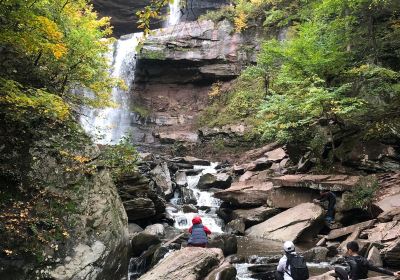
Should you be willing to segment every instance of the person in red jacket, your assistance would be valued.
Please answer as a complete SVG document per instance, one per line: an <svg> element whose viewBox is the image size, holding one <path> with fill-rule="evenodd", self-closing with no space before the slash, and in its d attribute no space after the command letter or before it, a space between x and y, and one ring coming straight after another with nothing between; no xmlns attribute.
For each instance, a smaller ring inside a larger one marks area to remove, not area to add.
<svg viewBox="0 0 400 280"><path fill-rule="evenodd" d="M202 224L202 219L198 216L197 216L192 219L192 224L193 224L189 229L190 237L188 241L188 246L198 247L202 247L204 248L206 247L208 242L207 235L211 234L211 232L207 227Z"/></svg>

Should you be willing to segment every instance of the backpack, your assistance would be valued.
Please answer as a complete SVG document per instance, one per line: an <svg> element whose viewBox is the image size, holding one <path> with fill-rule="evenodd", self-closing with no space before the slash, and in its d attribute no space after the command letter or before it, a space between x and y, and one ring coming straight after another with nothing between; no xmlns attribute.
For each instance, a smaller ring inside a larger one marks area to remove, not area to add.
<svg viewBox="0 0 400 280"><path fill-rule="evenodd" d="M303 256L297 255L287 254L286 271L294 280L305 280L309 278L309 271L304 258ZM288 268L290 264L290 273L288 272Z"/></svg>

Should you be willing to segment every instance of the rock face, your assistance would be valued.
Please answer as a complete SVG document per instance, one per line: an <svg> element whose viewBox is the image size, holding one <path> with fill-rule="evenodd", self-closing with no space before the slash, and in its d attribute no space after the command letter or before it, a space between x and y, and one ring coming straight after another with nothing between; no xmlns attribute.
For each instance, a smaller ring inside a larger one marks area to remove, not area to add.
<svg viewBox="0 0 400 280"><path fill-rule="evenodd" d="M323 215L323 211L321 207L312 203L304 203L283 212L269 219L262 223L249 228L245 231L247 236L259 237L269 239L283 241L290 240L297 241L306 239L318 233L322 225L320 221Z"/></svg>
<svg viewBox="0 0 400 280"><path fill-rule="evenodd" d="M264 206L260 206L260 207L249 209L239 209L233 210L231 215L232 219L242 219L246 226L247 227L249 227L262 222L275 215L279 213L280 211L279 209L271 208Z"/></svg>
<svg viewBox="0 0 400 280"><path fill-rule="evenodd" d="M115 0L111 1L103 0L94 0L93 2L95 10L99 12L101 16L106 16L111 17L111 23L114 28L113 32L115 36L119 36L135 32L139 32L137 21L136 12L144 8L145 6L150 4L150 0ZM213 10L229 2L224 0L199 0L191 2L186 8L181 9L181 21L194 21L208 10ZM152 20L152 29L162 27L163 24L163 20ZM167 9L164 9L164 15L167 14Z"/></svg>
<svg viewBox="0 0 400 280"><path fill-rule="evenodd" d="M285 175L285 176L274 178L270 180L277 186L290 187L300 187L314 189L319 189L335 191L342 191L340 192L351 190L356 187L361 177L356 176L340 175Z"/></svg>
<svg viewBox="0 0 400 280"><path fill-rule="evenodd" d="M171 197L173 194L173 190L171 178L167 163L166 162L162 162L154 168L151 172L152 177L156 185L161 188L166 197Z"/></svg>
<svg viewBox="0 0 400 280"><path fill-rule="evenodd" d="M229 187L232 181L232 177L229 175L225 173L212 174L206 173L200 177L197 187L200 189L218 188L222 188L223 189Z"/></svg>
<svg viewBox="0 0 400 280"><path fill-rule="evenodd" d="M178 279L187 280L198 280L202 279L221 263L223 259L223 252L219 249L211 249L192 247L189 247L176 251L169 255L151 270L139 278L141 280L158 280L162 279L167 280L174 280Z"/></svg>
<svg viewBox="0 0 400 280"><path fill-rule="evenodd" d="M2 208L7 201L3 201L0 206L0 214L5 215L17 205L26 205L26 212L18 216L31 223L12 231L4 230L3 223L6 219L9 227L12 220L2 218L0 234L2 252L6 248L19 255L7 257L4 253L0 257L0 279L44 279L108 279L115 277L119 278L126 274L129 243L127 216L110 174L100 163L89 174L87 164L72 160L77 157L94 160L101 152L79 131L74 131L74 136L69 135L70 131L62 127L54 128L43 122L39 127L33 128L35 136L30 135L28 140L23 140L23 145L16 145L28 132L5 131L6 125L0 127L1 156L0 175L2 179L2 189L10 195L25 188L26 192L34 194L33 198L28 195L12 197L15 203L9 204L6 210ZM29 227L33 230L24 238L24 233ZM20 235L14 238L12 234L18 229ZM13 173L13 180L6 179ZM41 255L40 259L31 254ZM6 190L14 190L12 194ZM74 143L68 142L74 138ZM8 174L7 169L13 172ZM35 194L40 192L40 196Z"/></svg>

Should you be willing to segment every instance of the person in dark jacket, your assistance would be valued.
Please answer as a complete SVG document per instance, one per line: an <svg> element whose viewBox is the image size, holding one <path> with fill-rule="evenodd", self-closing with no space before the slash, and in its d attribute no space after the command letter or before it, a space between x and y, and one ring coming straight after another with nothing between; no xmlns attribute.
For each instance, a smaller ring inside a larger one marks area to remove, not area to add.
<svg viewBox="0 0 400 280"><path fill-rule="evenodd" d="M329 191L325 191L321 190L320 192L320 196L315 202L321 203L325 201L328 201L328 207L326 216L326 220L328 223L332 223L334 222L335 212L336 200L336 196L333 192Z"/></svg>
<svg viewBox="0 0 400 280"><path fill-rule="evenodd" d="M188 241L188 246L198 247L202 247L204 248L206 247L208 242L207 235L211 234L211 232L207 227L202 224L202 219L198 216L197 216L192 219L192 224L193 224L189 229L190 237Z"/></svg>
<svg viewBox="0 0 400 280"><path fill-rule="evenodd" d="M339 267L335 268L335 272L338 277L342 280L349 280L347 279L355 280L364 279L368 278L368 272L369 270L388 275L393 276L400 279L400 271L396 272L391 271L380 267L377 267L370 263L366 258L361 256L358 254L359 250L359 246L356 241L352 241L347 244L346 261L348 265L348 270Z"/></svg>

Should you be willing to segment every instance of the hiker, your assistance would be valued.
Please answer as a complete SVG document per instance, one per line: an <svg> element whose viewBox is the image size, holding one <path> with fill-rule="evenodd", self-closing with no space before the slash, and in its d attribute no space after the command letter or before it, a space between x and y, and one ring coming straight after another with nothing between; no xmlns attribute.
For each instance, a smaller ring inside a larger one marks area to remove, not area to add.
<svg viewBox="0 0 400 280"><path fill-rule="evenodd" d="M335 273L338 278L342 280L346 280L350 279L353 280L364 279L368 278L368 272L369 270L396 277L400 279L400 271L394 272L383 268L377 267L371 264L366 258L359 255L359 244L355 241L351 241L346 244L347 250L345 260L348 266L346 269L339 267L335 267Z"/></svg>
<svg viewBox="0 0 400 280"><path fill-rule="evenodd" d="M295 252L295 247L292 241L286 241L283 246L285 254L279 261L275 275L275 280L305 280L309 278L309 272L305 261L303 257L299 255Z"/></svg>
<svg viewBox="0 0 400 280"><path fill-rule="evenodd" d="M325 220L330 224L334 223L335 211L336 200L336 196L333 192L329 191L325 191L321 190L320 193L320 197L317 199L313 201L316 203L321 203L325 201L328 201L328 207L326 216Z"/></svg>
<svg viewBox="0 0 400 280"><path fill-rule="evenodd" d="M207 227L202 224L202 219L198 216L197 216L192 219L192 224L193 224L189 229L190 237L188 241L188 246L197 247L201 247L205 248L206 247L208 242L207 235L211 234L211 232Z"/></svg>

